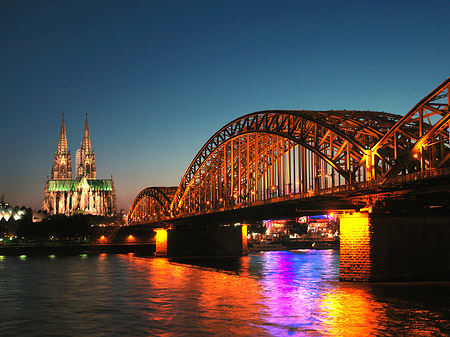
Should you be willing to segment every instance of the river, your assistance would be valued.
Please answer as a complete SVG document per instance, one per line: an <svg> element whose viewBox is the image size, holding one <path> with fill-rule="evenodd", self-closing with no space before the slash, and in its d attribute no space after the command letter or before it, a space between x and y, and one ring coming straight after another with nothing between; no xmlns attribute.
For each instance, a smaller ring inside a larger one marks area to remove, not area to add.
<svg viewBox="0 0 450 337"><path fill-rule="evenodd" d="M205 258L173 259L110 254L65 256L0 256L0 336L446 336L450 335L450 283L344 283L338 281L339 267L339 250L299 250L290 251L256 252L240 258Z"/></svg>

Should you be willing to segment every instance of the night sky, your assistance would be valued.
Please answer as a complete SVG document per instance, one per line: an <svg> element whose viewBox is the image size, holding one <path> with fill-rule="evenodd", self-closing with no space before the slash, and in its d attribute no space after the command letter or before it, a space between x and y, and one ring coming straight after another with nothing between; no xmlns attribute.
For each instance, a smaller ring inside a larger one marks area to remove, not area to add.
<svg viewBox="0 0 450 337"><path fill-rule="evenodd" d="M0 100L1 126L0 193L13 205L41 209L46 177L50 174L58 139L62 115L64 111L69 149L75 167L75 154L81 143L85 118L88 112L92 145L95 152L98 179L114 177L119 209L127 211L138 192L147 186L177 186L196 153L215 132L233 119L251 112L270 109L302 109L325 110L336 109L373 110L404 114L433 89L450 75L449 13L450 1L243 1L150 1L49 1L1 0L0 5Z"/></svg>

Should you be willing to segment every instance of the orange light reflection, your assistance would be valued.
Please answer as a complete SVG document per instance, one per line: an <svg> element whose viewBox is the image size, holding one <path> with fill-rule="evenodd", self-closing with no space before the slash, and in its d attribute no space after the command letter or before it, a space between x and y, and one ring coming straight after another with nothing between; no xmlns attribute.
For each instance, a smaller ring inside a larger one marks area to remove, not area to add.
<svg viewBox="0 0 450 337"><path fill-rule="evenodd" d="M258 314L262 309L260 294L260 285L258 280L209 269L199 266L171 262L165 258L152 258L148 259L136 257L127 257L135 266L133 272L140 281L142 287L146 286L152 289L149 294L159 293L157 297L150 295L147 299L150 309L158 305L159 311L147 310L148 319L152 321L163 322L164 326L170 326L173 331L177 330L186 332L186 322L180 321L179 316L172 314L175 312L190 315L186 310L186 302L197 305L197 313L194 317L196 329L202 326L202 331L195 330L192 335L198 334L215 335L220 331L225 332L230 336L263 336L268 335L264 327L266 324ZM184 295L178 299L174 299L173 294L178 292ZM243 325L242 322L254 322L249 325Z"/></svg>
<svg viewBox="0 0 450 337"><path fill-rule="evenodd" d="M323 299L320 302L319 309L324 312L319 316L328 318L322 321L323 330L330 336L371 336L378 335L380 326L380 320L386 320L385 310L381 304L375 300L369 291L369 288L363 288L359 289L355 288L355 283L350 286L342 285L329 292L324 293Z"/></svg>

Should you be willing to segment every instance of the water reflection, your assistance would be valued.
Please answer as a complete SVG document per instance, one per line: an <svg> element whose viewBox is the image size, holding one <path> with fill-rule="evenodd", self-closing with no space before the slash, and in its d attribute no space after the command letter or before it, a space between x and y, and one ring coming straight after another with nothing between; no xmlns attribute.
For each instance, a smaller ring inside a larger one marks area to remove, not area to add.
<svg viewBox="0 0 450 337"><path fill-rule="evenodd" d="M415 335L446 336L450 327L449 306L450 301L439 301L439 306L436 302L436 298L442 298L439 293L445 292L444 297L450 299L450 284L429 284L424 287L416 284L379 284L338 282L339 264L339 252L331 250L300 250L294 251L251 253L249 256L230 260L213 258L205 259L176 259L175 262L181 265L186 264L193 268L204 269L220 273L235 273L241 278L251 278L257 281L259 286L253 287L260 293L255 297L259 305L257 316L259 326L265 334L276 336L384 336ZM210 302L208 309L212 311L216 302ZM220 286L215 291L221 291L224 287ZM214 298L213 294L208 294L207 298ZM201 289L208 287L203 282ZM255 304L245 304L255 308Z"/></svg>
<svg viewBox="0 0 450 337"><path fill-rule="evenodd" d="M320 314L322 318L322 329L332 336L352 335L353 336L375 336L379 330L379 321L384 321L384 309L382 305L374 300L372 295L365 289L360 289L357 285L348 286L344 285L340 285L324 293L321 297L319 306Z"/></svg>
<svg viewBox="0 0 450 337"><path fill-rule="evenodd" d="M145 280L146 286L150 291L146 299L146 316L153 326L150 332L155 333L155 321L158 326L158 331L177 331L186 335L215 335L219 332L226 332L226 335L235 336L262 336L267 335L261 326L263 322L258 316L259 306L258 302L260 285L256 279L239 276L235 273L223 272L224 270L217 272L217 268L208 268L214 260L225 262L221 259L183 259L169 260L161 258L153 259L144 259L134 258L131 263L137 265L139 269L148 270ZM229 267L229 262L223 264ZM155 298L155 293L161 295ZM151 310L157 306L158 310ZM192 264L184 264L188 262Z"/></svg>
<svg viewBox="0 0 450 337"><path fill-rule="evenodd" d="M367 284L338 282L339 255L337 251L300 250L292 251L254 253L240 258L177 259L153 258L140 258L133 255L27 256L25 260L19 256L8 256L0 259L0 291L2 298L0 309L0 334L27 336L150 336L386 336L410 335L431 336L450 336L450 284Z"/></svg>
<svg viewBox="0 0 450 337"><path fill-rule="evenodd" d="M272 335L281 335L285 333L318 333L322 318L318 313L318 309L322 292L327 291L327 282L332 281L335 276L332 271L336 269L335 265L339 263L336 255L331 251L322 251L319 256L316 251L303 250L294 252L266 252L261 254L261 261L263 269L261 282L262 286L262 301L264 308L262 314L267 321L266 328Z"/></svg>

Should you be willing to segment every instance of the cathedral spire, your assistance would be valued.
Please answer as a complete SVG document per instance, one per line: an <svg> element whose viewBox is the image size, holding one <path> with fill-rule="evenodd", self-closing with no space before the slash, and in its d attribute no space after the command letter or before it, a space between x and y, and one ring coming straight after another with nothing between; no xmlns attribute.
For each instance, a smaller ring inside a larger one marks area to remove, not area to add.
<svg viewBox="0 0 450 337"><path fill-rule="evenodd" d="M88 115L86 112L86 117L84 131L82 143L81 147L81 151L90 152L91 150L91 143L89 130L88 119Z"/></svg>
<svg viewBox="0 0 450 337"><path fill-rule="evenodd" d="M55 152L54 156L54 160L52 168L51 179L54 180L68 180L72 179L71 156L70 152L68 149L67 139L65 127L64 117L64 113L62 113L62 118L57 150Z"/></svg>
<svg viewBox="0 0 450 337"><path fill-rule="evenodd" d="M96 178L95 155L92 149L90 135L89 131L88 116L87 112L86 114L85 126L81 146L76 155L77 165L76 174L77 172L77 179L84 177L89 180L95 180Z"/></svg>
<svg viewBox="0 0 450 337"><path fill-rule="evenodd" d="M62 113L62 118L60 132L58 143L57 152L60 153L68 153L68 149L66 133L64 119L64 113Z"/></svg>

